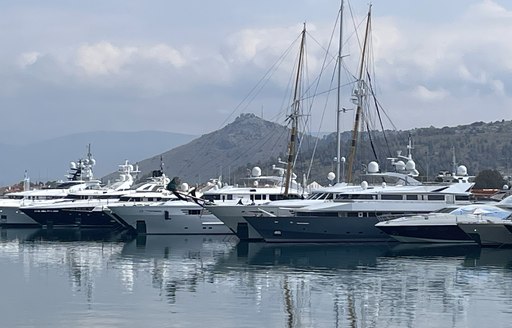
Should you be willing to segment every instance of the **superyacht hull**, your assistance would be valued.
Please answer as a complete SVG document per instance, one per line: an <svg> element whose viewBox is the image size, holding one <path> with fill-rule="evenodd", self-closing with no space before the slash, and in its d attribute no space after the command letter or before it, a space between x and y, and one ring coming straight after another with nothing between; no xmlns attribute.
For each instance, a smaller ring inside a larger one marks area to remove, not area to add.
<svg viewBox="0 0 512 328"><path fill-rule="evenodd" d="M267 204L243 205L229 204L231 205L216 204L206 205L207 210L216 216L220 220L229 227L232 232L241 240L248 241L260 241L264 239L247 221L244 217L247 216L257 216L262 214L266 214L274 216L284 217L293 216L295 211L300 208L305 206L325 202L322 200L287 200L285 201L275 201Z"/></svg>
<svg viewBox="0 0 512 328"><path fill-rule="evenodd" d="M8 206L4 206L0 207L0 227L5 228L37 228L41 225L35 221L30 217L24 213L19 209L19 203L18 205Z"/></svg>
<svg viewBox="0 0 512 328"><path fill-rule="evenodd" d="M148 206L142 206L136 209L132 206L110 207L108 212L122 224L134 230L137 234L157 235L161 234L176 235L182 234L187 235L200 234L198 235L234 234L229 228L212 214L187 214L187 209L181 209L178 211L171 211L165 207L159 208ZM193 211L197 211L194 207Z"/></svg>
<svg viewBox="0 0 512 328"><path fill-rule="evenodd" d="M252 211L246 206L220 206L215 205L211 206L208 206L208 210L227 226L240 240L252 241L263 240L263 237L245 220L244 215L249 215Z"/></svg>
<svg viewBox="0 0 512 328"><path fill-rule="evenodd" d="M403 225L399 226L393 225L378 225L377 227L396 240L405 243L474 243L473 239L470 237L454 223L449 225L445 224L433 225Z"/></svg>
<svg viewBox="0 0 512 328"><path fill-rule="evenodd" d="M375 217L365 217L361 218L357 217L244 217L263 237L266 242L386 242L394 240L381 230L376 228L375 224L380 221Z"/></svg>
<svg viewBox="0 0 512 328"><path fill-rule="evenodd" d="M122 226L115 220L102 211L93 211L93 208L73 209L38 209L24 208L23 211L35 221L44 227L49 228L97 228L114 229L119 228Z"/></svg>
<svg viewBox="0 0 512 328"><path fill-rule="evenodd" d="M462 230L479 244L482 246L497 247L507 245L512 245L512 225L509 223L503 223L495 222L497 223L482 222L480 223L477 222L473 223L459 223L459 226Z"/></svg>

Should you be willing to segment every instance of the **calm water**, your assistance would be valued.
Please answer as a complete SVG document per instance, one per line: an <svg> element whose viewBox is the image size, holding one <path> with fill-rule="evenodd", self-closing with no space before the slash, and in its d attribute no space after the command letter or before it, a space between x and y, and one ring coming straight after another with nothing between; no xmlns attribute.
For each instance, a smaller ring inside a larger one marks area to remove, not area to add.
<svg viewBox="0 0 512 328"><path fill-rule="evenodd" d="M348 245L276 245L261 243L239 243L234 236L151 236L144 239L131 239L111 233L95 233L82 231L0 230L0 325L4 327L512 327L512 249L483 249L465 246L414 246L398 244Z"/></svg>

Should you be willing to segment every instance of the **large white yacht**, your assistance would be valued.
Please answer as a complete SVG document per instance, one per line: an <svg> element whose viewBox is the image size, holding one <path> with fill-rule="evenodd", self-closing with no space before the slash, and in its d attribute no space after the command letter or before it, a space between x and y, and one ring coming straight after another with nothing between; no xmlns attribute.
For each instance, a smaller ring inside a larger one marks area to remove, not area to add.
<svg viewBox="0 0 512 328"><path fill-rule="evenodd" d="M192 199L188 198L172 199L165 202L158 202L139 204L128 206L120 203L108 205L105 211L123 225L141 234L232 234L231 230L220 220ZM256 167L251 170L251 176L246 179L250 182L250 186L222 186L216 183L207 190L202 192L202 198L215 203L230 204L259 204L274 199L281 199L283 195L283 181L285 174L284 170L274 167L279 173L275 176L262 176L260 167ZM297 182L293 174L288 194L292 198L301 198L304 192L302 186ZM189 186L184 186L181 190L187 190Z"/></svg>
<svg viewBox="0 0 512 328"><path fill-rule="evenodd" d="M92 156L89 150L86 158L70 163L70 171L67 177L67 181L59 183L55 188L29 190L29 178L25 176L25 190L6 194L0 201L0 227L30 227L39 226L39 224L21 211L20 206L35 204L51 203L58 199L64 198L71 192L76 192L82 190L99 188L101 181L93 179L93 171L92 169L96 162Z"/></svg>
<svg viewBox="0 0 512 328"><path fill-rule="evenodd" d="M269 242L360 242L383 241L392 240L389 236L375 226L379 221L393 216L422 213L429 213L451 205L461 205L470 203L470 194L469 190L473 183L456 183L449 185L421 185L389 186L385 185L371 188L364 184L360 187L360 191L354 192L340 193L334 201L303 207L296 210L293 215L279 216L269 212L245 217L249 224Z"/></svg>
<svg viewBox="0 0 512 328"><path fill-rule="evenodd" d="M205 207L223 222L242 240L260 240L264 238L243 217L252 216L293 217L299 209L315 205L322 206L335 202L339 199L348 199L348 195L372 192L388 192L397 191L396 187L416 188L423 185L414 178L418 176L415 163L412 157L412 140L409 136L407 147L407 155L402 155L401 151L397 151L396 157L390 158L392 171L381 172L378 163L372 161L367 165L366 170L362 176L365 180L360 185L348 184L344 182L337 183L332 186L318 188L310 191L306 199L290 199L265 202L261 204L245 203L239 202L235 204L230 203L226 204L221 202L206 203ZM469 188L469 177L465 168L461 166L454 172L438 177L444 185L428 186L421 187L423 191L441 189L454 182L466 183L462 189ZM329 178L332 182L335 178L334 173L330 173Z"/></svg>
<svg viewBox="0 0 512 328"><path fill-rule="evenodd" d="M165 191L165 186L170 180L160 171L154 171L151 177L142 183L136 185L129 189L139 171L127 162L119 167L120 177L117 182L106 188L95 190L84 190L79 192L71 193L65 198L49 204L36 204L28 206L22 206L21 210L43 226L48 227L68 227L91 228L120 228L119 223L103 211L104 207L118 203L124 206L159 201L166 199L175 198L171 192Z"/></svg>
<svg viewBox="0 0 512 328"><path fill-rule="evenodd" d="M377 223L376 227L384 232L399 242L414 243L474 243L473 239L458 226L459 223L470 222L474 222L480 219L487 220L493 218L502 219L510 215L511 211L506 210L492 204L481 203L455 207L448 207L434 212L402 217Z"/></svg>

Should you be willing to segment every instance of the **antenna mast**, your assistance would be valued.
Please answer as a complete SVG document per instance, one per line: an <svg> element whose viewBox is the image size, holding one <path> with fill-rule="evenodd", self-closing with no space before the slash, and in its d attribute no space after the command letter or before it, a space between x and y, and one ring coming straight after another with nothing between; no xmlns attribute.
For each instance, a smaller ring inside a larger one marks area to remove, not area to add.
<svg viewBox="0 0 512 328"><path fill-rule="evenodd" d="M339 115L341 108L341 99L340 101L341 95L340 89L341 83L341 72L342 50L342 34L343 28L342 30L343 18L343 10L344 0L341 0L339 18L340 16L339 23L339 36L338 59L338 66L337 79L338 77L337 86L337 100L336 123L336 141L337 145L336 174L336 180L338 184L340 181L340 168L341 155L340 120Z"/></svg>

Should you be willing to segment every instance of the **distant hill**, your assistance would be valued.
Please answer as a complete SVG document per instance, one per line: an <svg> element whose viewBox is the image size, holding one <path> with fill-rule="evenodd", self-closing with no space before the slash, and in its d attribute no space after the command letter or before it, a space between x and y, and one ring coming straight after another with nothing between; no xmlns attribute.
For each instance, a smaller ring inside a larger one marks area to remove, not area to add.
<svg viewBox="0 0 512 328"><path fill-rule="evenodd" d="M277 164L277 157L285 158L289 136L289 130L284 126L260 118L252 114L242 114L231 123L219 130L202 136L188 143L139 162L139 168L144 176L148 176L151 171L159 169L161 160L164 164L164 171L169 177L179 176L182 180L191 184L199 184L222 175L225 181L229 181L237 169L243 168L245 177L245 168L259 163L264 174L271 174L271 164ZM115 173L104 178L111 180L115 178ZM307 143L311 144L314 138L308 136Z"/></svg>
<svg viewBox="0 0 512 328"><path fill-rule="evenodd" d="M117 165L127 160L133 163L161 153L186 143L195 138L195 136L168 132L152 131L130 132L115 132L99 131L95 132L75 134L21 146L0 144L0 153L2 157L0 164L0 185L6 185L18 182L23 179L24 171L27 170L31 181L44 181L64 179L70 163L86 156L86 146L90 143L93 156L97 162L94 171L95 176L99 178L117 169Z"/></svg>
<svg viewBox="0 0 512 328"><path fill-rule="evenodd" d="M512 170L512 121L499 121L488 123L478 122L467 125L438 128L432 127L415 129L408 131L393 131L362 133L360 140L354 168L359 170L370 161L377 159L383 169L390 169L388 157L396 157L398 149L405 155L408 135L412 136L414 143L413 155L422 178L432 180L440 170L451 170L454 151L457 163L467 166L469 175L476 175L480 171L486 169L497 169L505 175ZM164 171L169 177L177 176L190 184L198 184L222 175L224 181L239 182L254 165L260 166L264 174L271 174L271 165L276 164L280 156L284 161L290 131L282 125L264 120L252 114L242 114L231 123L219 130L202 136L178 147L158 154L138 162L143 176L149 175L151 171L159 168L161 159L165 163ZM335 170L333 158L335 157L335 134L329 134L318 140L309 181L315 180L323 184L327 184L327 173ZM307 172L311 159L316 138L308 136L303 143L295 171L299 177ZM351 132L343 132L342 137L342 156L348 157ZM113 179L115 175L108 175L105 179Z"/></svg>

